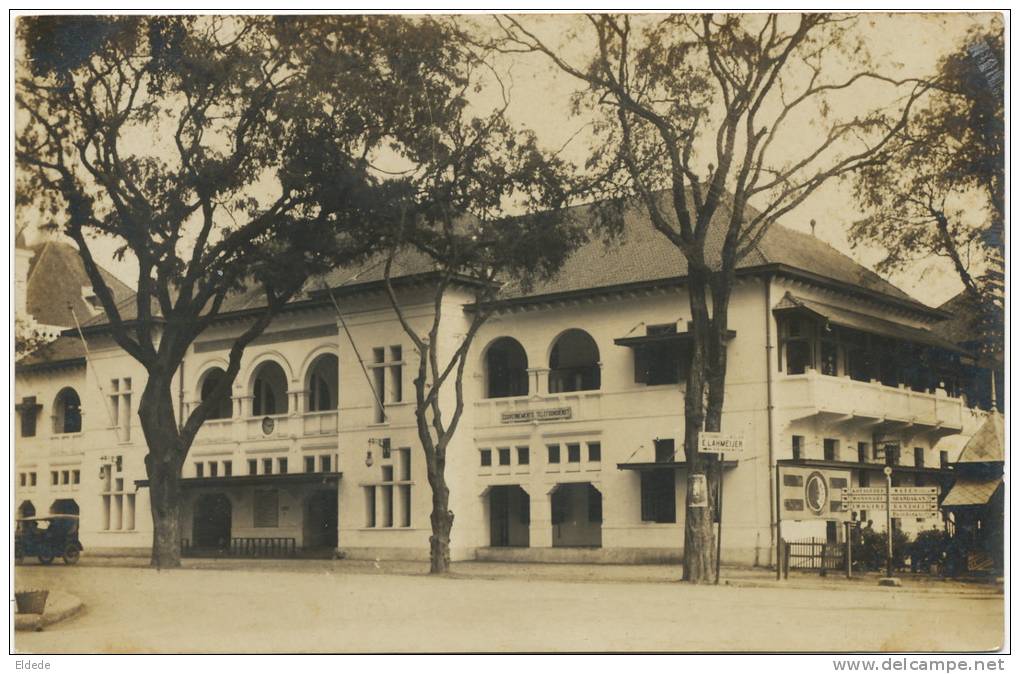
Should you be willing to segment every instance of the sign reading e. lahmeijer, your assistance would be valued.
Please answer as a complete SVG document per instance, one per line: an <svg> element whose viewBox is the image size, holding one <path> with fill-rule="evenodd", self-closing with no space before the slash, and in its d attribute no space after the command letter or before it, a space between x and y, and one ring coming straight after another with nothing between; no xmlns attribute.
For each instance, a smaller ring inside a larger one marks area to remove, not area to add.
<svg viewBox="0 0 1020 674"><path fill-rule="evenodd" d="M502 412L500 422L506 424L519 423L538 422L560 420L568 420L572 418L572 408L568 407L536 409L508 412Z"/></svg>
<svg viewBox="0 0 1020 674"><path fill-rule="evenodd" d="M711 432L703 431L699 433L699 452L706 453L722 453L726 454L737 453L743 453L744 449L744 439L742 435L738 434L727 434L719 432Z"/></svg>

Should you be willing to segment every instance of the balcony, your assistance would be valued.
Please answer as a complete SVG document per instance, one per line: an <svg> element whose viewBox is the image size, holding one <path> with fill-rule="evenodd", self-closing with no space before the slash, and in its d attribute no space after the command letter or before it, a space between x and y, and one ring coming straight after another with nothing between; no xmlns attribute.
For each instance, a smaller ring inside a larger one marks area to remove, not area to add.
<svg viewBox="0 0 1020 674"><path fill-rule="evenodd" d="M335 409L326 411L312 412L307 413L302 416L303 432L303 436L329 435L336 434L338 427L338 413Z"/></svg>
<svg viewBox="0 0 1020 674"><path fill-rule="evenodd" d="M338 410L312 412L294 416L283 414L257 417L218 419L207 420L201 427L195 440L196 445L229 443L238 440L260 440L299 437L317 437L335 435L338 429Z"/></svg>
<svg viewBox="0 0 1020 674"><path fill-rule="evenodd" d="M885 427L891 430L908 430L945 435L955 434L962 430L965 410L962 399L949 397L942 389L933 394L914 391L904 387L888 387L876 381L864 382L842 377L826 376L810 369L806 374L781 376L776 383L776 399L779 407L792 409L794 419L819 418L833 423L844 422L857 422Z"/></svg>
<svg viewBox="0 0 1020 674"><path fill-rule="evenodd" d="M52 457L77 455L83 453L82 444L83 433L78 432L76 433L65 433L55 434L50 437L48 445L48 454Z"/></svg>

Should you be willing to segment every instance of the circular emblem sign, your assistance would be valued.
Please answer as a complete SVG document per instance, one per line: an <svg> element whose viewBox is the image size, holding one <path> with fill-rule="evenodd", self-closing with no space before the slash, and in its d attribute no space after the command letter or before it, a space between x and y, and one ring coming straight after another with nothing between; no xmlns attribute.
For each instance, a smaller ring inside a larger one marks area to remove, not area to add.
<svg viewBox="0 0 1020 674"><path fill-rule="evenodd" d="M828 500L828 486L825 477L822 473L816 471L810 474L805 483L805 501L808 508L817 515L821 515L825 511Z"/></svg>
<svg viewBox="0 0 1020 674"><path fill-rule="evenodd" d="M267 435L272 434L275 428L275 420L268 416L266 416L262 421L262 429L264 434Z"/></svg>

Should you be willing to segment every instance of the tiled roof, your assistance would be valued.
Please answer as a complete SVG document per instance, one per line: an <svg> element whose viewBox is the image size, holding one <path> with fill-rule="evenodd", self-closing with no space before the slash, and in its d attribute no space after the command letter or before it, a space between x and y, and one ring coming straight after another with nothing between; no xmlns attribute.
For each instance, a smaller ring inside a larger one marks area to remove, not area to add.
<svg viewBox="0 0 1020 674"><path fill-rule="evenodd" d="M687 263L682 253L651 226L647 211L642 204L631 203L624 213L621 235L607 244L600 235L595 235L569 258L556 276L546 281L536 283L527 293L512 285L504 289L504 299L519 299L652 282L683 279L687 273ZM910 303L920 309L927 308L878 275L814 236L777 225L771 227L757 247L742 260L739 267L746 269L774 263L870 291L897 301ZM312 278L293 301L307 300L324 288L353 287L382 281L385 257L377 256L359 265L336 269L324 278ZM434 268L428 257L416 251L408 251L395 258L392 278L408 277L430 272ZM724 199L709 230L707 252L710 263L718 261L731 205ZM258 308L265 304L261 288L253 287L227 298L220 311L224 314ZM571 217L591 220L591 204L571 208ZM134 302L125 301L120 304L123 319L130 320L136 316ZM103 315L86 322L92 326L103 325Z"/></svg>
<svg viewBox="0 0 1020 674"><path fill-rule="evenodd" d="M17 369L29 368L41 365L48 365L81 359L85 358L85 350L79 336L60 336L55 340L46 344L18 361Z"/></svg>
<svg viewBox="0 0 1020 674"><path fill-rule="evenodd" d="M994 478L978 479L959 477L943 501L941 507L983 505L989 501L1002 483L1002 478Z"/></svg>
<svg viewBox="0 0 1020 674"><path fill-rule="evenodd" d="M967 292L963 291L942 304L937 308L953 316L940 324L939 329L944 337L960 344L975 341L975 332L979 318L976 311L976 304L967 296Z"/></svg>
<svg viewBox="0 0 1020 674"><path fill-rule="evenodd" d="M624 212L621 237L607 243L596 236L571 256L554 279L535 285L527 295L534 296L686 277L688 270L687 261L681 251L652 226L647 209L633 202ZM898 288L817 237L776 224L771 227L757 246L738 264L739 269L771 264L779 264L879 293L894 299L918 303ZM730 200L724 200L710 226L707 237L706 254L710 263L718 263L731 210ZM663 212L675 224L675 219L670 208L663 208ZM582 205L578 210L592 208Z"/></svg>
<svg viewBox="0 0 1020 674"><path fill-rule="evenodd" d="M82 289L92 285L76 248L71 244L56 240L49 240L29 248L35 253L30 262L27 283L26 298L28 311L39 324L66 327L74 327L73 311L79 322L84 323L93 319L97 312L83 297ZM102 267L101 272L116 301L121 301L134 296L133 290Z"/></svg>
<svg viewBox="0 0 1020 674"><path fill-rule="evenodd" d="M967 443L961 453L957 463L974 463L1003 462L1005 458L1005 440L1002 415L992 412Z"/></svg>
<svg viewBox="0 0 1020 674"><path fill-rule="evenodd" d="M896 339L930 345L952 352L966 353L953 342L945 339L939 334L931 330L916 327L877 316L867 314L796 296L787 292L782 299L772 310L783 311L799 310L808 312L824 319L835 325L851 328Z"/></svg>

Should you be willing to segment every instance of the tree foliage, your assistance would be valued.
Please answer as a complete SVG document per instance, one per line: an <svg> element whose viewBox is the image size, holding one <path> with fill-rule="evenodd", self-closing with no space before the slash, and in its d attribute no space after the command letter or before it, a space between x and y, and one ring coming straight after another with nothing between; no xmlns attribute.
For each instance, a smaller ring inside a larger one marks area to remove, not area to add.
<svg viewBox="0 0 1020 674"><path fill-rule="evenodd" d="M368 157L396 120L414 117L398 104L408 76L420 90L418 67L441 58L441 45L409 39L414 33L399 18L319 17L315 22L289 17L40 17L21 18L18 28L24 55L16 82L18 199L45 214L76 243L117 344L145 367L148 375L138 410L149 451L146 459L155 526L153 564L179 564L176 534L180 468L195 435L218 401L230 392L245 348L313 275L366 255L374 246L361 223L388 219L387 188L372 171ZM230 349L228 368L211 395L184 419L176 420L169 382L193 340L215 320L230 296L257 289L263 294L262 306ZM118 255L130 255L138 262L137 293L132 306L116 305L95 261L91 245L98 236L118 242Z"/></svg>
<svg viewBox="0 0 1020 674"><path fill-rule="evenodd" d="M881 161L860 171L854 183L857 200L866 210L867 216L853 224L849 237L853 245L869 244L879 246L885 255L876 266L880 272L894 272L935 255L950 261L967 293L981 309L974 329L1002 339L1003 285L1004 156L1003 33L1001 29L972 29L957 50L942 59L931 79L931 89L903 128L881 153Z"/></svg>

